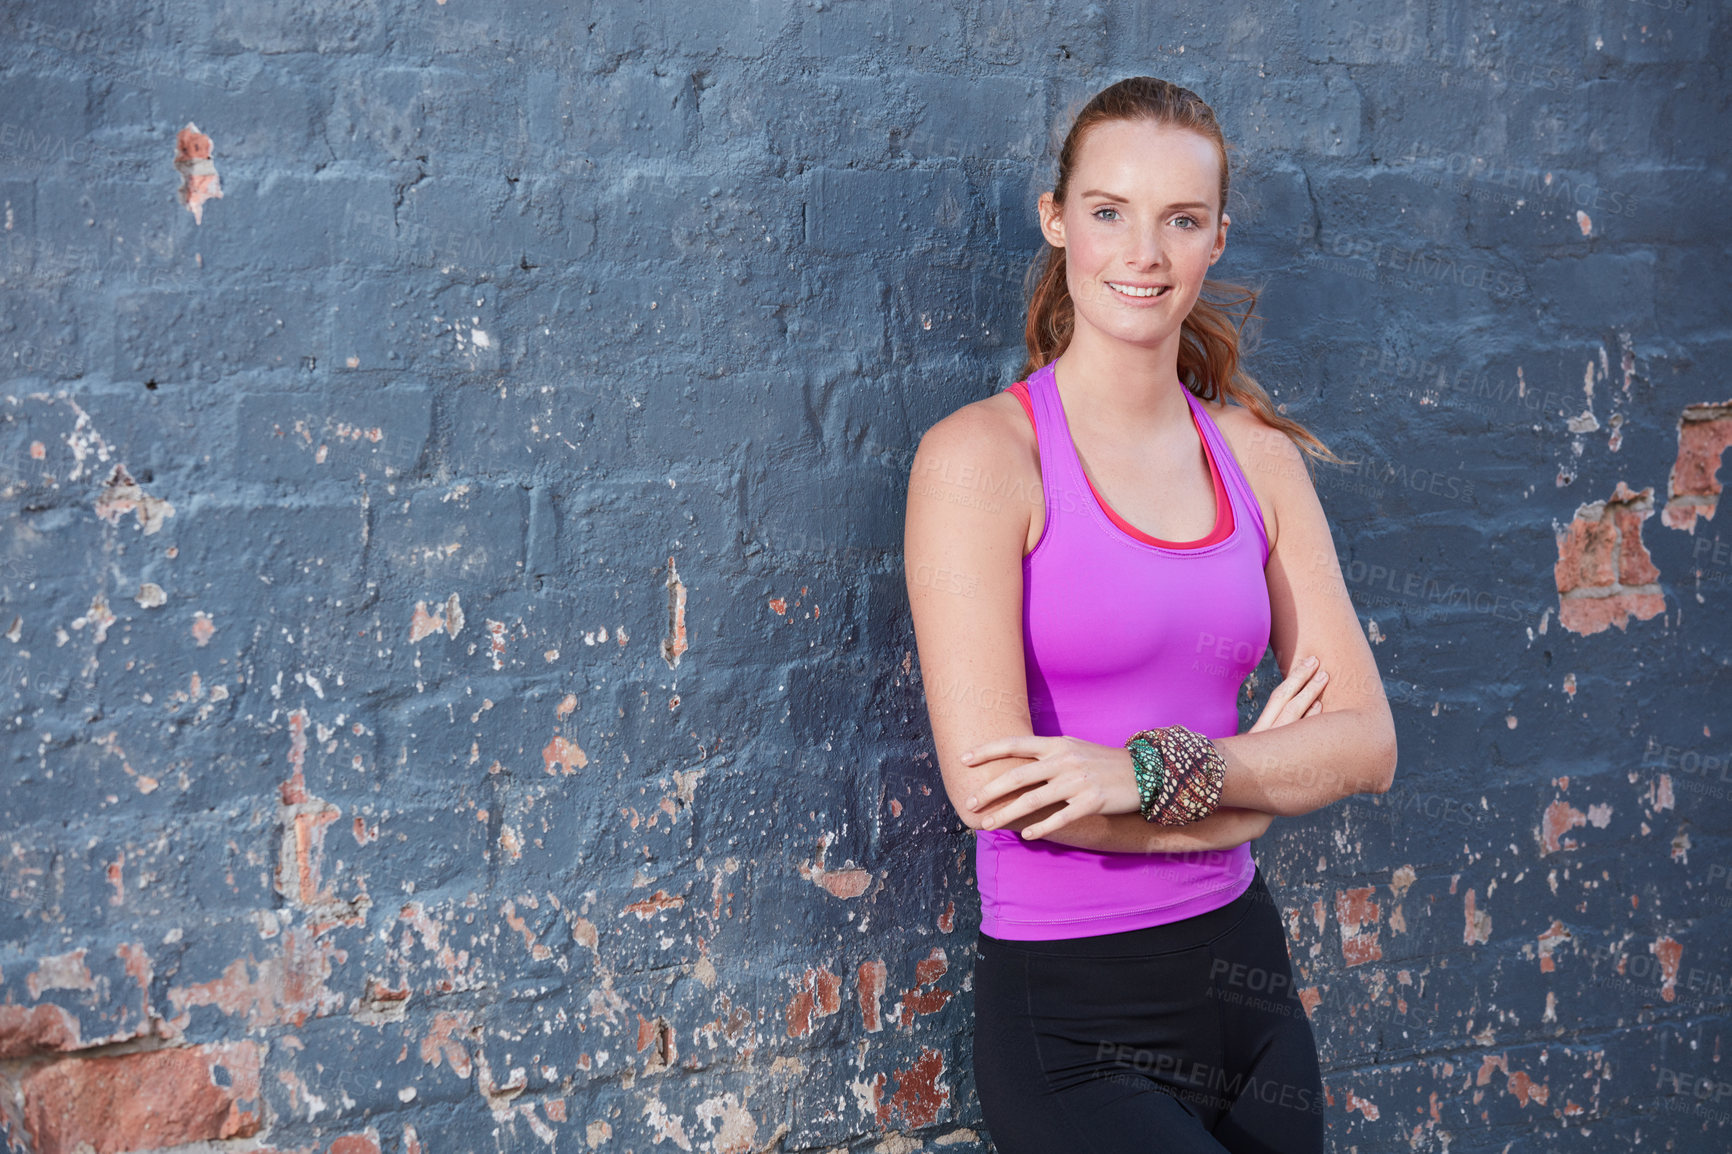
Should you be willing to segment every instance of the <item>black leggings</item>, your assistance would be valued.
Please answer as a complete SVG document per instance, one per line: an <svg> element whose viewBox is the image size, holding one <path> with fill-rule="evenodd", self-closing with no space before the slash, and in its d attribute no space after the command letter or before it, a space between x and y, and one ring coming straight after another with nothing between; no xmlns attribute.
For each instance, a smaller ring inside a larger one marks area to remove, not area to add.
<svg viewBox="0 0 1732 1154"><path fill-rule="evenodd" d="M985 1125L999 1154L1120 1154L1126 1152L1305 1154L1324 1151L1323 1090L1314 1036L1296 990L1281 919L1258 871L1245 893L1224 907L1174 923L1118 933L1049 941L1010 941L979 934L975 971L974 1071Z"/></svg>

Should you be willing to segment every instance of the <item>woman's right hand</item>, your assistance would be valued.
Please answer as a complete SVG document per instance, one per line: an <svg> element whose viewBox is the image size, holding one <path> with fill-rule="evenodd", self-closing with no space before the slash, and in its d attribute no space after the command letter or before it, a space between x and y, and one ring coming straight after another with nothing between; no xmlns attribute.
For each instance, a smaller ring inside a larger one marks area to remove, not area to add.
<svg viewBox="0 0 1732 1154"><path fill-rule="evenodd" d="M1321 707L1318 699L1325 686L1327 676L1314 656L1297 663L1285 679L1276 686L1258 719L1247 732L1257 732L1269 729L1320 713Z"/></svg>
<svg viewBox="0 0 1732 1154"><path fill-rule="evenodd" d="M1295 664L1292 671L1273 691L1258 719L1247 732L1262 732L1321 712L1319 698L1328 677L1313 656ZM1272 823L1274 815L1256 810L1223 807L1198 824L1217 823L1209 829L1210 838L1221 838L1225 849L1262 837Z"/></svg>

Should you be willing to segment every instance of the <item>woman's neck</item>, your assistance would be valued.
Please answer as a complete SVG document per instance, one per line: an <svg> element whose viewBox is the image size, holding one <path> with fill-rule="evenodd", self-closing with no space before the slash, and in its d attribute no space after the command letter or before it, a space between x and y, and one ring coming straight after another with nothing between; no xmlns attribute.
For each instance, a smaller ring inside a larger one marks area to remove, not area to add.
<svg viewBox="0 0 1732 1154"><path fill-rule="evenodd" d="M1189 408L1176 370L1180 333L1154 348L1129 344L1080 327L1054 365L1055 380L1067 402L1066 409L1088 426L1151 434L1183 428L1190 422Z"/></svg>

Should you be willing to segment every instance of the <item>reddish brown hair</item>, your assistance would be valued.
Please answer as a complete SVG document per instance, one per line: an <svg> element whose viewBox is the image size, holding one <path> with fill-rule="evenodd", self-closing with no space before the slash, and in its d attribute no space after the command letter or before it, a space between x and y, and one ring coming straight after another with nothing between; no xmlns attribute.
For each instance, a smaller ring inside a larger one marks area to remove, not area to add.
<svg viewBox="0 0 1732 1154"><path fill-rule="evenodd" d="M1196 303L1183 323L1177 369L1180 379L1193 394L1206 401L1230 399L1252 410L1265 422L1287 434L1311 458L1344 463L1303 425L1279 412L1265 390L1241 366L1241 334L1254 317L1258 291L1242 285L1206 280ZM1083 137L1096 125L1114 120L1144 120L1197 132L1215 145L1220 163L1219 198L1224 213L1228 199L1230 176L1227 145L1212 108L1191 90L1154 77L1140 76L1123 79L1096 94L1076 115L1059 150L1052 200L1062 207ZM1065 249L1049 244L1028 271L1033 279L1025 329L1028 358L1020 374L1023 378L1056 359L1068 346L1074 327L1074 307L1067 285Z"/></svg>

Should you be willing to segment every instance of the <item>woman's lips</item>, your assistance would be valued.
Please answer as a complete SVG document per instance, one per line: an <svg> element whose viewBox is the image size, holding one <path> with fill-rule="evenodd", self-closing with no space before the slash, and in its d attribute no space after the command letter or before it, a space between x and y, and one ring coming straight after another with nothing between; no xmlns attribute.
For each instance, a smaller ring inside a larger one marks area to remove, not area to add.
<svg viewBox="0 0 1732 1154"><path fill-rule="evenodd" d="M1120 288L1113 282L1103 282L1120 300L1142 304L1151 303L1161 300L1171 292L1171 285L1151 286L1132 286L1137 287L1153 288L1158 290L1152 293L1146 292L1139 293L1127 292Z"/></svg>

